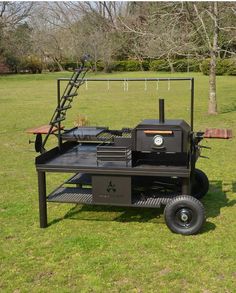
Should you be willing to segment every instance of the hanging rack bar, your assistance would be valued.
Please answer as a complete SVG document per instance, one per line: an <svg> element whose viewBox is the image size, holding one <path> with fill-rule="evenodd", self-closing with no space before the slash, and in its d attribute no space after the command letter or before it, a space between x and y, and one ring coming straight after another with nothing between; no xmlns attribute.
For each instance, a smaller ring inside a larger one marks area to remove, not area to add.
<svg viewBox="0 0 236 293"><path fill-rule="evenodd" d="M125 78L125 81L129 82L130 81L185 81L192 80L192 78ZM120 81L124 82L124 78L87 78L86 81ZM59 80L64 81L68 81L71 79L69 78L59 78ZM78 81L80 80L79 78Z"/></svg>
<svg viewBox="0 0 236 293"><path fill-rule="evenodd" d="M91 81L95 82L98 81L104 81L109 82L107 81L114 82L119 81L123 82L125 81L126 83L134 81L146 81L144 82L153 81L158 81L156 82L167 81L169 84L170 82L171 81L190 81L190 107L191 111L190 116L190 124L192 132L193 130L194 108L194 78L192 77L185 77L181 78L177 77L169 78L158 78L155 77L151 78L87 78L86 80L87 82ZM72 79L68 78L60 78L57 80L64 81L69 81ZM80 79L82 78L78 78L78 81L82 80Z"/></svg>

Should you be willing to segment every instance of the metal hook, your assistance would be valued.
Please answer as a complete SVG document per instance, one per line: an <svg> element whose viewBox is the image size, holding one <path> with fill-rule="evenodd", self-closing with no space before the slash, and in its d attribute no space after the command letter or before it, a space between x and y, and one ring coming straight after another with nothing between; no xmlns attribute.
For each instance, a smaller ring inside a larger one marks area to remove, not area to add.
<svg viewBox="0 0 236 293"><path fill-rule="evenodd" d="M128 81L125 77L124 80L124 91L128 91Z"/></svg>
<svg viewBox="0 0 236 293"><path fill-rule="evenodd" d="M170 91L170 79L168 79L168 91Z"/></svg>

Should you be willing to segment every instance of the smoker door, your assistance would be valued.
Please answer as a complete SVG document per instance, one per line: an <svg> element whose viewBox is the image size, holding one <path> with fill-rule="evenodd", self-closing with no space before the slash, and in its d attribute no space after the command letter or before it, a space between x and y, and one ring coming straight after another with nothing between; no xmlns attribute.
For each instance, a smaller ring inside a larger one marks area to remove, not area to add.
<svg viewBox="0 0 236 293"><path fill-rule="evenodd" d="M162 151L167 152L181 152L183 151L182 146L182 131L180 130L173 130L171 134L163 134L147 133L149 129L138 129L136 132L136 151L147 152L158 152ZM157 135L161 137L163 139L163 143L159 146L155 145L154 141ZM157 129L152 129L152 132L158 131L160 131Z"/></svg>

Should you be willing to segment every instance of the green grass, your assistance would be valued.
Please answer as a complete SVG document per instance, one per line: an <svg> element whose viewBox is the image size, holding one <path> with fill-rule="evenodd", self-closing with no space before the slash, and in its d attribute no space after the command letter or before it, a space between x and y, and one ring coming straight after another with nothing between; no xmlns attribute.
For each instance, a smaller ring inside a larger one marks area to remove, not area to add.
<svg viewBox="0 0 236 293"><path fill-rule="evenodd" d="M171 233L165 225L162 210L149 210L102 207L77 206L66 204L48 204L48 213L50 226L46 229L39 229L38 220L37 180L35 170L33 145L28 144L29 135L25 133L25 129L48 123L56 103L56 84L55 79L59 76L69 76L69 73L53 74L0 76L0 202L0 292L7 292L183 292L235 292L236 284L236 254L235 250L236 236L235 213L236 193L236 156L235 139L225 140L205 140L203 144L213 147L211 151L205 150L203 155L208 155L210 160L200 159L197 166L206 172L209 177L211 185L209 192L203 201L207 214L207 221L201 234L187 237ZM87 115L91 125L105 125L111 128L133 127L143 118L157 118L157 103L159 97L166 98L166 117L189 119L189 83L172 82L168 92L168 83L160 83L158 92L155 82L148 84L147 91L144 90L144 83L129 83L129 92L124 92L122 83L110 83L110 91L105 83L88 83L88 90L84 85L69 114L66 126L71 127L78 113ZM196 95L195 130L203 130L207 127L229 127L236 133L236 77L217 77L219 116L207 116L208 78L199 74L192 74L196 79ZM143 77L168 76L168 74L140 73L107 74L102 77ZM64 175L49 174L48 179L49 191L58 184ZM186 76L186 74L175 74L174 76Z"/></svg>

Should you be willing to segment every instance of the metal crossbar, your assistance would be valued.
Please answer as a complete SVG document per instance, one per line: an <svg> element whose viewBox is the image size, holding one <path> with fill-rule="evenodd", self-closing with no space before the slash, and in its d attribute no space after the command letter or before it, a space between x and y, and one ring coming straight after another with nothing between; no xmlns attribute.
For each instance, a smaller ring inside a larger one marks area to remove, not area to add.
<svg viewBox="0 0 236 293"><path fill-rule="evenodd" d="M82 66L74 72L70 78L57 78L57 106L51 118L49 131L44 139L42 146L42 150L46 150L44 148L49 136L51 133L54 126L57 126L58 132L58 146L60 150L62 142L61 133L61 123L66 117L66 111L71 108L71 104L75 96L77 96L77 92L80 86L85 83L90 82L115 82L120 81L128 83L129 82L138 82L142 81L147 82L153 81L160 82L165 81L169 82L174 81L190 81L190 107L191 111L190 116L190 120L191 130L193 130L194 108L194 78L190 77L184 77L180 78L176 77L167 78L169 77L161 78L156 77L148 78L84 78L88 70ZM60 91L61 81L66 81L68 82L62 95L61 95Z"/></svg>
<svg viewBox="0 0 236 293"><path fill-rule="evenodd" d="M190 81L190 123L191 129L193 132L194 123L193 125L194 117L194 78L192 77L185 77L179 78L181 77L161 78L153 77L151 78L87 78L85 79L86 83L89 82L114 82L118 81L129 82L133 82L144 81L145 83L151 81L161 82L164 81L170 82L171 81ZM67 81L70 79L66 78L61 78L58 80L63 81Z"/></svg>

